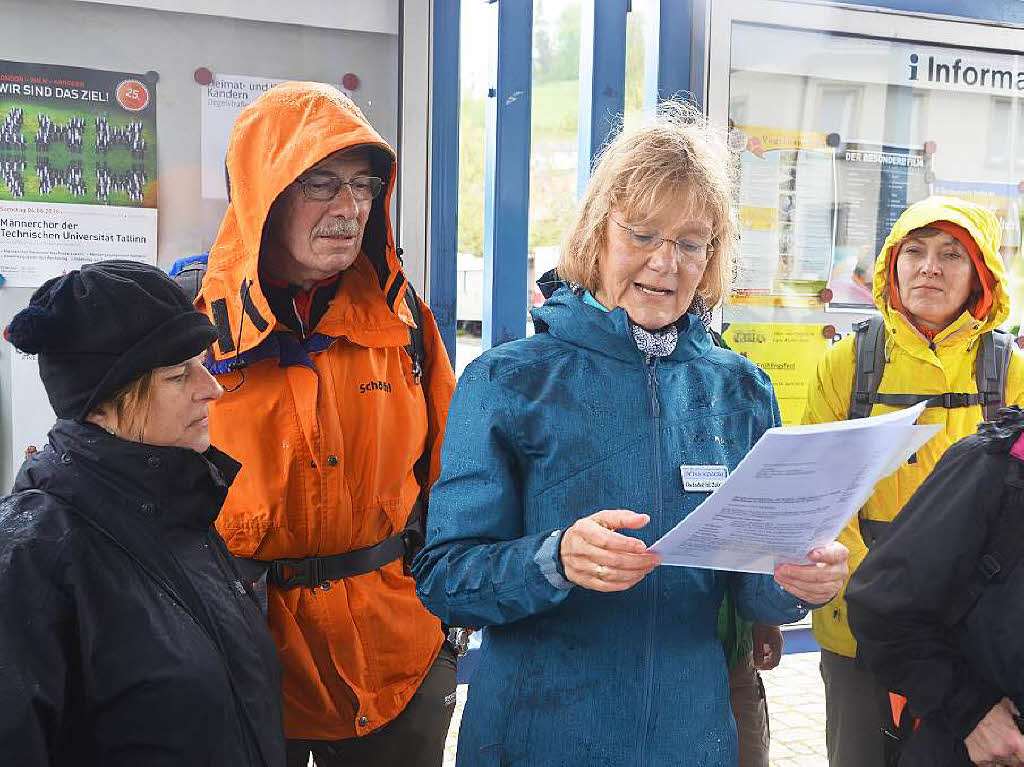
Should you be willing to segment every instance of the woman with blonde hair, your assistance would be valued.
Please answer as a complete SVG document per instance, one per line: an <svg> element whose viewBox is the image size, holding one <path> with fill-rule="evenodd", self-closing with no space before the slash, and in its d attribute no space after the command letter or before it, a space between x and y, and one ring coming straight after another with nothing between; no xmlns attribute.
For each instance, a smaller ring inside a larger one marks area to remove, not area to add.
<svg viewBox="0 0 1024 767"><path fill-rule="evenodd" d="M40 374L57 420L45 448L26 459L10 496L0 501L0 750L5 764L33 767L89 764L110 767L276 767L284 764L278 659L260 608L212 524L240 465L209 444L208 407L223 393L202 362L218 331L157 267L128 261L103 261L47 281L5 330L4 335L19 350L38 355Z"/></svg>
<svg viewBox="0 0 1024 767"><path fill-rule="evenodd" d="M775 624L799 619L809 606L830 600L844 577L846 551L838 543L810 553L811 565L780 565L774 577L687 568L656 569L658 558L646 548L706 498L686 471L695 467L734 468L763 432L780 421L769 377L741 357L712 345L705 321L727 290L735 241L727 152L715 132L689 107L670 103L652 123L622 133L603 151L567 239L557 273L543 285L548 301L533 312L536 335L489 350L465 370L451 405L439 479L431 494L426 546L412 565L426 606L450 625L487 626L460 730L459 764L735 765L736 745L723 652L716 635L718 605L728 589L746 618Z"/></svg>

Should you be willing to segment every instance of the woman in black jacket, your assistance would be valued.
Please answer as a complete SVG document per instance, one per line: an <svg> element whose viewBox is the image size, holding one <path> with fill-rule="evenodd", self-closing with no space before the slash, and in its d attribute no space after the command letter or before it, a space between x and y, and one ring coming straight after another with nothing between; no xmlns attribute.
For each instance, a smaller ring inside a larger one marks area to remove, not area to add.
<svg viewBox="0 0 1024 767"><path fill-rule="evenodd" d="M850 623L857 640L859 656L888 688L905 696L910 714L921 721L898 750L900 767L959 767L963 765L1024 765L1024 737L1019 728L1019 712L1024 710L1024 565L1024 413L1017 407L1002 410L996 422L981 424L977 434L962 440L949 449L851 579L847 595Z"/></svg>
<svg viewBox="0 0 1024 767"><path fill-rule="evenodd" d="M175 283L154 266L110 260L86 266L45 283L4 333L15 347L38 356L41 377L58 420L49 435L49 445L26 461L10 494L0 504L0 762L21 767L94 764L109 767L279 767L284 761L277 654L259 607L212 525L240 464L210 445L206 410L223 391L203 366L203 355L218 334L205 316L195 311Z"/></svg>

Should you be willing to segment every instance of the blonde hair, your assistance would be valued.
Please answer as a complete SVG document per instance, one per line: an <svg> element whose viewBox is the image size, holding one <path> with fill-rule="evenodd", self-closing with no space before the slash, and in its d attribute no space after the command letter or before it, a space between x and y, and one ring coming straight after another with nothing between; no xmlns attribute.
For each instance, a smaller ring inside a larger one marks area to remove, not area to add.
<svg viewBox="0 0 1024 767"><path fill-rule="evenodd" d="M609 213L614 208L621 210L628 220L639 224L653 219L669 205L685 202L687 210L679 210L680 218L704 218L712 228L712 252L696 294L711 308L721 302L731 286L736 245L736 229L732 209L734 175L723 133L712 126L693 106L681 101L668 101L659 106L655 119L646 124L622 132L604 148L596 160L591 178L565 240L557 269L561 278L579 283L592 292L598 289L598 261L605 244Z"/></svg>
<svg viewBox="0 0 1024 767"><path fill-rule="evenodd" d="M115 393L95 410L105 412L116 419L118 437L142 443L150 409L152 386L156 371L151 369Z"/></svg>

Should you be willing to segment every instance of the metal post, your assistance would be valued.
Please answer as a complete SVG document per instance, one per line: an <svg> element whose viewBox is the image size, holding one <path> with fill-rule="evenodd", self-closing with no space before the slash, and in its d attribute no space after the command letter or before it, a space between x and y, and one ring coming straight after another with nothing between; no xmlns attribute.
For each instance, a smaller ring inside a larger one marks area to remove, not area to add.
<svg viewBox="0 0 1024 767"><path fill-rule="evenodd" d="M433 0L431 24L432 34L430 172L430 259L429 265L430 305L450 360L455 365L456 336L459 143L460 81L459 69L461 0Z"/></svg>
<svg viewBox="0 0 1024 767"><path fill-rule="evenodd" d="M646 37L645 63L648 75L645 79L645 107L652 108L659 102L676 97L688 97L702 108L702 88L694 82L691 64L695 37L703 38L703 29L698 35L694 35L694 0L658 0L657 13Z"/></svg>
<svg viewBox="0 0 1024 767"><path fill-rule="evenodd" d="M624 109L626 46L626 23L629 0L585 0L581 8L580 60L579 75L579 116L578 120L579 150L577 195L582 196L588 182L594 159L605 143L613 137Z"/></svg>
<svg viewBox="0 0 1024 767"><path fill-rule="evenodd" d="M496 3L498 13L496 57L492 70L496 87L489 92L486 120L487 142L485 188L483 345L485 349L525 336L527 316L527 268L531 97L533 0L500 0Z"/></svg>

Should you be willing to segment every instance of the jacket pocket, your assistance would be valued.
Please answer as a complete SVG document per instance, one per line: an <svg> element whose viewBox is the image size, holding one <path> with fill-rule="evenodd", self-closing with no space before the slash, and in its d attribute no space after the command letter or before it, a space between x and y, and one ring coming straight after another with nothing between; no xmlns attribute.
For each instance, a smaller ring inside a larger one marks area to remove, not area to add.
<svg viewBox="0 0 1024 767"><path fill-rule="evenodd" d="M269 527L269 520L261 519L253 519L229 526L218 525L218 529L228 548L235 557L248 559L255 558L261 544L266 537Z"/></svg>

